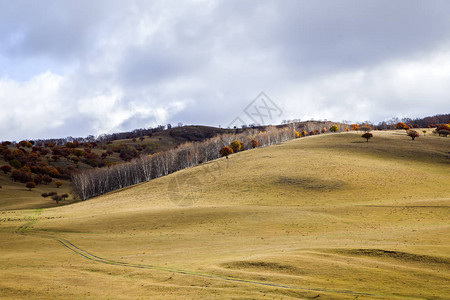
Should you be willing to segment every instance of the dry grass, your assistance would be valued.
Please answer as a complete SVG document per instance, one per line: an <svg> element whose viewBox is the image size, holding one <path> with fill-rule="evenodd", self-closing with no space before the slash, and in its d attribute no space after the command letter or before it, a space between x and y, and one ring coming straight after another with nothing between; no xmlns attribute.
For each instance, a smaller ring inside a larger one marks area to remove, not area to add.
<svg viewBox="0 0 450 300"><path fill-rule="evenodd" d="M74 298L78 299L139 298L313 298L319 295L321 299L350 298L428 298L445 299L450 293L450 221L450 160L445 156L450 148L450 140L429 135L414 140L396 132L374 132L374 137L367 143L357 134L330 134L304 138L268 148L251 150L145 183L84 202L51 209L0 212L0 275L0 294L6 298ZM68 240L78 247L103 259L104 264L86 259L66 248L50 237ZM26 235L13 234L14 230L25 224L18 230ZM182 207L172 204L174 199L182 205L194 205ZM190 191L193 181L198 189ZM130 264L114 265L112 261Z"/></svg>
<svg viewBox="0 0 450 300"><path fill-rule="evenodd" d="M50 198L45 198L41 197L42 193L56 192L60 195L65 193L69 194L71 190L70 185L70 181L57 179L63 182L63 186L57 189L54 183L56 180L47 185L43 184L38 185L38 186L30 191L25 187L26 183L14 182L7 176L0 176L0 184L2 187L0 190L0 211L5 210L25 209L48 208L75 202L71 194L68 199L63 201L58 205Z"/></svg>

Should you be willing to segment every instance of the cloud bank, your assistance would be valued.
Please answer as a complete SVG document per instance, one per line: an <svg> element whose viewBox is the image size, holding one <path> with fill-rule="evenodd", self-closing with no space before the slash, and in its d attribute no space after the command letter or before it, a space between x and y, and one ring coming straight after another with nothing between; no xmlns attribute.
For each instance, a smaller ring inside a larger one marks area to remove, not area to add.
<svg viewBox="0 0 450 300"><path fill-rule="evenodd" d="M445 1L211 1L192 0L188 1L38 1L0 2L0 140L94 135L170 123L218 125L227 126L262 90L284 111L274 123L293 118L363 121L371 120L376 122L396 116L416 117L448 112L450 69L450 3Z"/></svg>

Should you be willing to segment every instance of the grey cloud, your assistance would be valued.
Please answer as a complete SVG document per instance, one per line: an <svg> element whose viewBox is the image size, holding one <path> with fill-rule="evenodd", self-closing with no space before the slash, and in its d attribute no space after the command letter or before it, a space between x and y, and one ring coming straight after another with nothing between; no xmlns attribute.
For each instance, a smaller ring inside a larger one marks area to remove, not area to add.
<svg viewBox="0 0 450 300"><path fill-rule="evenodd" d="M285 1L131 1L30 1L0 2L0 103L16 112L27 108L18 104L25 94L41 102L48 98L60 104L51 114L63 114L62 125L56 128L41 124L32 134L88 135L110 130L126 130L169 122L193 124L227 125L263 90L283 107L286 119L313 116L331 119L347 119L358 120L371 118L375 121L394 115L409 114L430 114L442 112L442 99L447 91L444 87L449 76L445 66L450 61L446 54L431 65L426 63L441 53L448 54L450 41L450 2L442 1ZM56 83L41 78L39 84L50 87L59 84L42 97L36 94L32 79L47 71L64 78ZM0 122L1 132L21 133L8 122ZM408 62L421 62L410 74ZM432 81L427 81L427 72L435 74ZM361 81L356 80L358 72L362 73ZM415 81L402 80L411 75ZM428 106L421 105L425 98Z"/></svg>

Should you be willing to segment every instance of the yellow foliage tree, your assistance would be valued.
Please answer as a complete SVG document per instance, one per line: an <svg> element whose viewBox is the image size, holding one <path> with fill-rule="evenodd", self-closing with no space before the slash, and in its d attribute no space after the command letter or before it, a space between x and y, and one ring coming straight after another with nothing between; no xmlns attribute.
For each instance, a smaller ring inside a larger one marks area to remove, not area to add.
<svg viewBox="0 0 450 300"><path fill-rule="evenodd" d="M241 149L242 145L239 141L236 140L234 141L230 144L230 146L233 150L234 153L238 152Z"/></svg>

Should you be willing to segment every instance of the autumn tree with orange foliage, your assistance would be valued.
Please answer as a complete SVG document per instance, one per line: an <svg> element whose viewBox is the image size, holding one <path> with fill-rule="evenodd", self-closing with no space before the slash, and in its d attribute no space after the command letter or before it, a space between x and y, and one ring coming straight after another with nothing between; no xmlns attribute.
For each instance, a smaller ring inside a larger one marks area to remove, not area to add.
<svg viewBox="0 0 450 300"><path fill-rule="evenodd" d="M409 127L405 124L406 123L401 122L399 122L396 124L396 128L399 129L405 129Z"/></svg>
<svg viewBox="0 0 450 300"><path fill-rule="evenodd" d="M233 153L233 149L230 147L226 147L228 146L224 147L219 151L219 153L222 157L225 156L228 160L228 155L232 154Z"/></svg>

